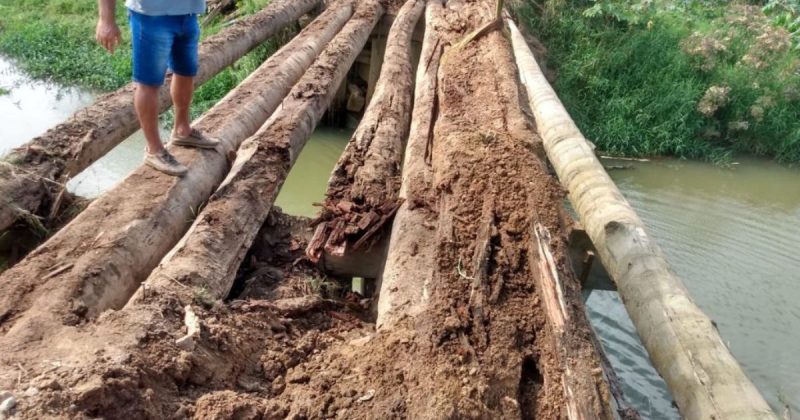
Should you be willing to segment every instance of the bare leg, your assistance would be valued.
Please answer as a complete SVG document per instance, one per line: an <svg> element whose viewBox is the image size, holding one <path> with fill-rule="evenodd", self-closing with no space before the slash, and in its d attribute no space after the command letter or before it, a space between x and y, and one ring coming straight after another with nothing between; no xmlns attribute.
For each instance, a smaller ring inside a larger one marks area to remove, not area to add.
<svg viewBox="0 0 800 420"><path fill-rule="evenodd" d="M171 94L174 107L175 121L173 132L176 136L183 137L188 136L191 132L190 118L189 113L194 88L193 83L193 77L184 76L173 74L171 85Z"/></svg>
<svg viewBox="0 0 800 420"><path fill-rule="evenodd" d="M163 146L160 137L158 122L158 117L159 113L158 104L159 87L137 84L134 100L134 104L141 127L147 142L147 151L152 154L162 152Z"/></svg>

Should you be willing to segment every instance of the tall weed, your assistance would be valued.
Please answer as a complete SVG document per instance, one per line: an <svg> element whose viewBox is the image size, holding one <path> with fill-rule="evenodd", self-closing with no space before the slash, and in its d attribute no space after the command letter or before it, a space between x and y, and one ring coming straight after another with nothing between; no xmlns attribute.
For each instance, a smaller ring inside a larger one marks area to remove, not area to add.
<svg viewBox="0 0 800 420"><path fill-rule="evenodd" d="M708 2L567 1L561 0L561 7L538 7L529 2L519 4L516 11L524 25L548 46L547 66L556 72L555 88L579 126L602 150L619 155L669 155L691 158L701 158L724 163L734 151L772 157L782 161L800 162L800 63L790 31L774 22L774 18L755 6Z"/></svg>

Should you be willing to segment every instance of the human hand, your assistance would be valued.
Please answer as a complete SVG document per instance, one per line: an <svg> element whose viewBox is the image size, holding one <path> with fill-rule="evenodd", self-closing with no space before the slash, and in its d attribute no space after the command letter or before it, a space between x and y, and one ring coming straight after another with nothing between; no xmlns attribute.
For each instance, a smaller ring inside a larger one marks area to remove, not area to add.
<svg viewBox="0 0 800 420"><path fill-rule="evenodd" d="M98 43L104 48L113 54L121 39L121 34L119 28L115 22L102 19L100 19L97 24L95 37Z"/></svg>

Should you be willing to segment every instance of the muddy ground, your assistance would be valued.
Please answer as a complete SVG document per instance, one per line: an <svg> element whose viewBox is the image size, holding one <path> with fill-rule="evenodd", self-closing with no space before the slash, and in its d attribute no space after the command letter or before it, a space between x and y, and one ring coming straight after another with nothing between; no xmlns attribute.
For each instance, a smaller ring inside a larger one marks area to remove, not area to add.
<svg viewBox="0 0 800 420"><path fill-rule="evenodd" d="M72 333L87 340L88 353L67 334L61 336L73 346L63 358L58 357L61 348L54 348L47 354L14 355L13 360L4 355L0 359L5 369L14 369L16 412L23 418L61 417L66 418L184 418L194 416L204 418L283 418L293 407L268 400L281 394L288 384L303 383L304 370L299 365L320 357L326 349L370 333L369 300L348 292L345 284L328 278L302 259L307 238L290 232L308 232L308 220L289 217L277 211L271 215L239 276L231 299L225 302L206 301L201 291L195 294L194 309L202 324L202 332L192 349L181 348L174 341L185 333L182 308L178 305L161 312L154 323L150 319L146 332L135 339L137 350L121 356L112 349L117 344L110 337L141 331L131 316L117 323L119 315L108 313L97 321L105 326L80 328ZM130 331L110 330L120 325L130 325ZM88 369L83 366L86 358L95 359ZM94 346L106 340L107 346ZM4 388L10 376L4 376ZM365 390L353 389L351 393L358 393Z"/></svg>

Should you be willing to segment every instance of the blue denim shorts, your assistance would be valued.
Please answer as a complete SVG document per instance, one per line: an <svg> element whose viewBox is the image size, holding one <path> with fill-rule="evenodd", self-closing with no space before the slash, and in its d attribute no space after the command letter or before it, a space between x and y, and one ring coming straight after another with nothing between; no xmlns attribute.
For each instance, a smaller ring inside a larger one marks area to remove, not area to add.
<svg viewBox="0 0 800 420"><path fill-rule="evenodd" d="M198 70L198 43L200 32L197 15L193 14L185 15L173 15L153 16L141 14L128 9L129 20L132 36L132 56L133 80L144 85L158 86L162 85L165 79L165 74L168 67L177 75L194 77Z"/></svg>

